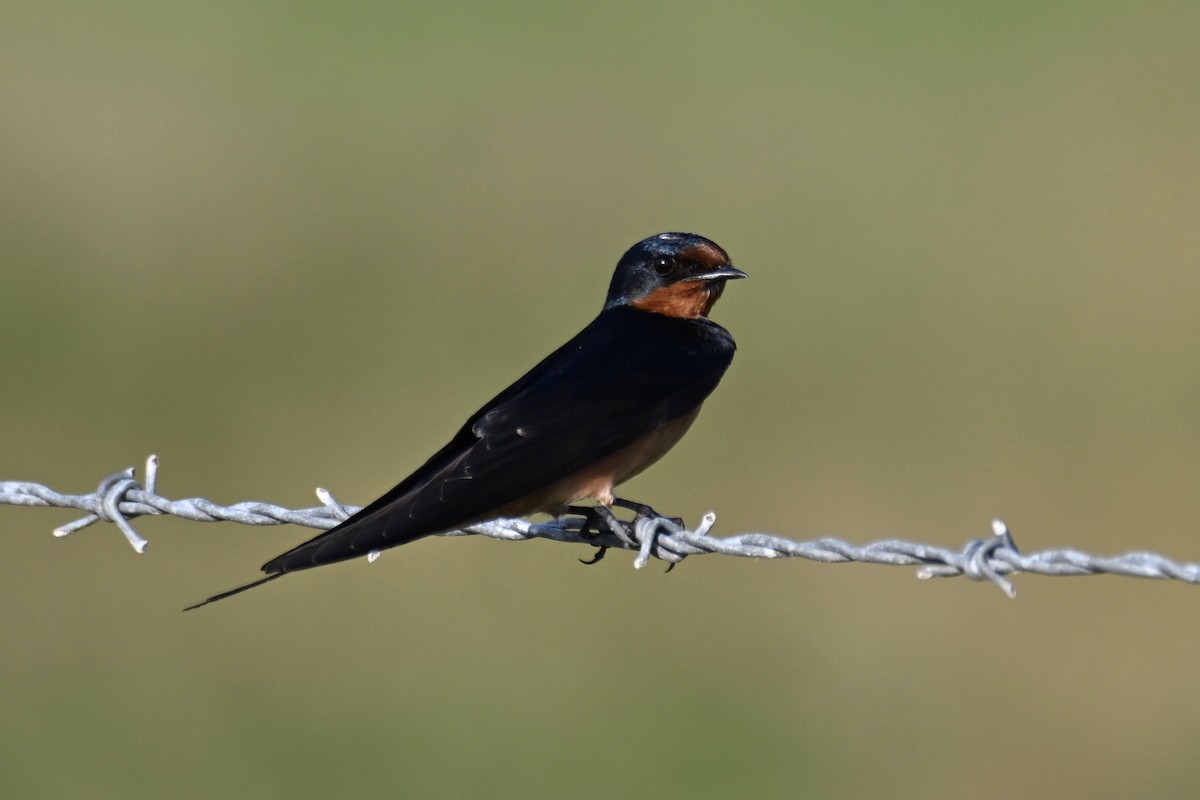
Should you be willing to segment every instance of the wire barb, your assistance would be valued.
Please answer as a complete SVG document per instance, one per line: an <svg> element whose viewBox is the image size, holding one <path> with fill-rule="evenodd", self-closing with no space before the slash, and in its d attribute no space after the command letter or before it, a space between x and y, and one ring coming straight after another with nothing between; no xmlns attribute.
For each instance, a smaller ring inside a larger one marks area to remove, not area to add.
<svg viewBox="0 0 1200 800"><path fill-rule="evenodd" d="M522 519L501 519L441 534L445 536L480 535L511 541L539 538L604 548L637 551L634 567L641 570L653 556L673 566L688 556L708 553L755 558L801 558L824 563L854 562L918 567L917 578L924 580L962 575L993 584L1011 598L1017 593L1009 576L1021 572L1052 576L1073 576L1103 574L1200 584L1200 563L1178 563L1156 553L1136 551L1108 558L1068 549L1021 554L1005 522L993 519L991 538L971 540L960 550L898 540L885 540L859 547L829 536L805 543L763 533L747 533L721 538L709 535L717 516L709 511L692 531L676 519L641 513L617 532L589 530L583 517L570 516L545 524ZM66 496L35 482L0 481L0 504L80 509L88 514L53 530L56 537L65 537L100 521L115 523L135 551L143 554L148 544L133 528L129 521L141 515L170 515L203 522L227 521L250 525L294 524L326 531L360 509L339 504L326 489L316 490L321 506L293 510L261 502L242 502L226 507L201 498L170 500L156 493L159 459L152 454L147 460L145 486L136 481L133 467L105 478L92 494Z"/></svg>

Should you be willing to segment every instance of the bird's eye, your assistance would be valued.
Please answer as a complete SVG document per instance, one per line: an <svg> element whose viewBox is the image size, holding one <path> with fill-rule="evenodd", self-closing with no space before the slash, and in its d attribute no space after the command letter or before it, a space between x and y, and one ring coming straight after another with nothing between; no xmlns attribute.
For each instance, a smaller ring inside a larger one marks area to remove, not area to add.
<svg viewBox="0 0 1200 800"><path fill-rule="evenodd" d="M655 260L654 265L654 269L659 276L665 277L669 275L673 272L675 265L671 259L667 258L660 258Z"/></svg>

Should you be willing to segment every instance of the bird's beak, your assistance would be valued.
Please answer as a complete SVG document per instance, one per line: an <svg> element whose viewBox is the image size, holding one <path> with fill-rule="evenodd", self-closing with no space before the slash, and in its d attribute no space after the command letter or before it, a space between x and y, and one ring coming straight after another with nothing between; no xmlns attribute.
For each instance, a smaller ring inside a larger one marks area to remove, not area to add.
<svg viewBox="0 0 1200 800"><path fill-rule="evenodd" d="M709 281L723 279L741 279L749 277L745 272L731 265L723 265L710 270L701 274L691 276L686 280L697 281Z"/></svg>

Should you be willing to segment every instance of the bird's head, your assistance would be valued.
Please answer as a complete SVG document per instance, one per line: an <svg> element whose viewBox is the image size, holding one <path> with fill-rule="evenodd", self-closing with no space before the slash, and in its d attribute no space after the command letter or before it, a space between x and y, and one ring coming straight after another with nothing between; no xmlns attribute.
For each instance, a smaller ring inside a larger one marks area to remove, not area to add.
<svg viewBox="0 0 1200 800"><path fill-rule="evenodd" d="M705 318L723 291L727 280L747 277L745 273L731 265L727 253L714 242L698 235L686 233L662 233L643 240L626 252L617 265L605 303L605 309L626 305L655 313L684 318Z"/></svg>

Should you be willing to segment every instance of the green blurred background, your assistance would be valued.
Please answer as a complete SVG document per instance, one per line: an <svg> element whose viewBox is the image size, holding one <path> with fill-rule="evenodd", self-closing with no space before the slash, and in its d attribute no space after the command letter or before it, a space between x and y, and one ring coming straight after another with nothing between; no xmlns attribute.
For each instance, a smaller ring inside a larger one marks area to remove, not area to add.
<svg viewBox="0 0 1200 800"><path fill-rule="evenodd" d="M1025 549L1149 550L1200 558L1200 366L1200 7L1193 3L619 4L8 3L0 5L1 478L35 480L72 493L158 452L164 494L311 506L317 484L349 503L365 503L420 464L475 408L595 315L618 255L643 236L679 228L714 237L752 277L730 287L714 316L737 336L741 352L690 437L626 492L691 520L715 508L719 535L757 529L793 537L908 538L957 548L1003 515ZM918 583L911 569L695 557L667 577L658 565L636 573L626 553L584 569L577 546L433 538L365 563L320 569L187 616L181 607L255 576L259 564L312 532L139 519L151 550L137 557L112 526L52 539L71 512L3 507L0 797L944 798L1193 796L1199 776L1198 589L1136 580L1018 578L1019 600L966 580Z"/></svg>

